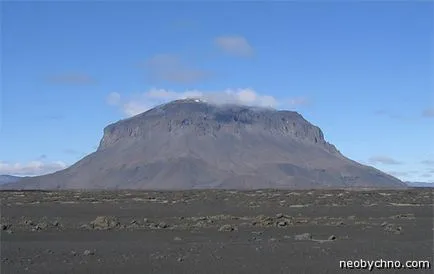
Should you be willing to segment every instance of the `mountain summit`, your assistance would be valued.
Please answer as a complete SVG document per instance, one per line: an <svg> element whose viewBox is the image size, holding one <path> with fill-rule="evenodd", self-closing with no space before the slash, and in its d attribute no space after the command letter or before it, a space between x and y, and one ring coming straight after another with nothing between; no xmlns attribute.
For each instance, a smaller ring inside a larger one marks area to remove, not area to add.
<svg viewBox="0 0 434 274"><path fill-rule="evenodd" d="M326 141L320 128L311 124L296 112L227 104L212 104L199 99L186 99L173 101L156 107L136 116L111 124L104 129L104 135L96 152L90 154L68 168L49 175L26 178L15 184L13 188L51 189L55 188L68 189L157 189L162 190L208 188L248 189L271 188L351 188L374 187L385 188L406 187L401 181L374 168L362 165L345 157L331 144Z"/></svg>

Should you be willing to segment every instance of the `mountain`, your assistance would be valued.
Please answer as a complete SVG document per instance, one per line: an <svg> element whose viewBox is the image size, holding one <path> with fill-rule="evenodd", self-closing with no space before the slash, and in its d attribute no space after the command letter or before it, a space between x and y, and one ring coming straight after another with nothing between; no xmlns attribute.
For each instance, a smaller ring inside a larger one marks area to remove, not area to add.
<svg viewBox="0 0 434 274"><path fill-rule="evenodd" d="M20 188L43 189L143 189L165 190L209 188L250 189L269 188L360 188L371 187L386 188L407 187L401 181L372 167L362 165L343 156L334 146L325 141L323 133L320 128L311 124L296 112L227 104L212 104L196 99L172 101L130 118L106 126L103 137L97 150L66 169L49 175L25 178L18 183Z"/></svg>
<svg viewBox="0 0 434 274"><path fill-rule="evenodd" d="M9 183L13 183L18 181L22 178L21 177L9 175L0 175L0 185L3 184Z"/></svg>
<svg viewBox="0 0 434 274"><path fill-rule="evenodd" d="M408 186L413 187L434 187L434 182L431 183L427 182L407 182L409 181L405 182Z"/></svg>

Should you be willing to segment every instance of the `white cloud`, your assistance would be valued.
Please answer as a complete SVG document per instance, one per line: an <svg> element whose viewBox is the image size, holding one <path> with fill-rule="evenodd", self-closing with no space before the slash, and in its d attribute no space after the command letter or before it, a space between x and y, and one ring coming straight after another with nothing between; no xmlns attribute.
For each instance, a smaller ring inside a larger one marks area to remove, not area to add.
<svg viewBox="0 0 434 274"><path fill-rule="evenodd" d="M394 159L387 156L374 156L370 158L369 157L369 162L373 164L377 164L392 165L397 165L402 164L402 163Z"/></svg>
<svg viewBox="0 0 434 274"><path fill-rule="evenodd" d="M249 43L246 38L245 38L241 36L222 36L215 38L214 42L220 49L229 54L239 56L245 57L250 56L253 54L253 48Z"/></svg>
<svg viewBox="0 0 434 274"><path fill-rule="evenodd" d="M120 94L116 92L112 92L108 95L107 99L107 103L110 105L117 105L119 103L121 98L120 99Z"/></svg>
<svg viewBox="0 0 434 274"><path fill-rule="evenodd" d="M186 64L178 56L171 54L159 54L152 57L146 62L145 67L149 74L151 80L171 82L172 83L181 83L179 84L194 83L203 80L210 76L210 73L206 71L201 69L195 68Z"/></svg>
<svg viewBox="0 0 434 274"><path fill-rule="evenodd" d="M304 105L308 104L309 102L308 98L304 97L296 97L288 100L288 104L291 106L295 106Z"/></svg>
<svg viewBox="0 0 434 274"><path fill-rule="evenodd" d="M280 105L278 100L272 96L260 94L250 88L227 89L220 91L212 91L208 92L197 90L187 90L183 92L179 92L163 89L159 89L153 88L146 92L132 96L128 98L124 98L119 94L114 95L111 93L108 95L107 102L111 105L119 107L125 116L130 117L138 114L150 109L156 105L175 100L191 98L201 99L213 104L235 104L262 107L270 107L274 108ZM293 107L305 103L305 100L293 99L295 100L280 100L285 104Z"/></svg>
<svg viewBox="0 0 434 274"><path fill-rule="evenodd" d="M14 175L21 176L29 176L42 175L55 172L59 170L64 169L69 165L61 161L50 162L34 161L29 162L24 164L22 163L12 163L4 162L0 161L0 174Z"/></svg>

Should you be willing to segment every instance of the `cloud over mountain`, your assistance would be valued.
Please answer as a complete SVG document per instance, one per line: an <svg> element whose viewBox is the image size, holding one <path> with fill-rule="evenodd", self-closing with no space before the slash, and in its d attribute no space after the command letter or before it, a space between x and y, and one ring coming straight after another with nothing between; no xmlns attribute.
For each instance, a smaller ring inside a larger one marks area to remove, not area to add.
<svg viewBox="0 0 434 274"><path fill-rule="evenodd" d="M109 94L106 101L110 105L119 107L125 116L130 117L143 112L159 104L170 101L175 100L193 98L201 99L214 104L238 104L250 106L267 107L276 107L279 105L279 101L271 95L260 94L251 88L245 88L227 89L220 91L211 91L209 92L197 90L188 90L181 92L172 91L172 90L152 88L148 91L143 93L124 98L120 93L114 92ZM288 105L295 106L306 103L305 99L299 98L287 100Z"/></svg>

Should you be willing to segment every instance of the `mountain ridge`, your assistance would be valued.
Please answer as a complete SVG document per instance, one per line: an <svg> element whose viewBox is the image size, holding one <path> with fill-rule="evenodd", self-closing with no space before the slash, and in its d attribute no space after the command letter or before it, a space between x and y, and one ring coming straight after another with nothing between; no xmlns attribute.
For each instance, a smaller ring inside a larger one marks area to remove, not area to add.
<svg viewBox="0 0 434 274"><path fill-rule="evenodd" d="M136 116L113 123L104 128L104 133L97 150L66 169L49 175L23 179L18 184L24 188L52 188L117 189L121 188L134 189L160 189L164 190L206 188L224 188L247 189L270 188L351 188L374 187L387 188L406 187L403 182L374 168L365 166L347 158L339 152L335 146L327 142L321 129L305 120L299 113L286 110L275 110L267 108L259 108L230 104L214 104L194 99L174 101L160 105Z"/></svg>

